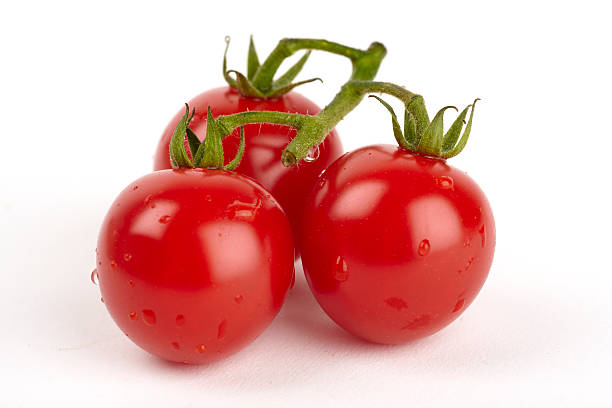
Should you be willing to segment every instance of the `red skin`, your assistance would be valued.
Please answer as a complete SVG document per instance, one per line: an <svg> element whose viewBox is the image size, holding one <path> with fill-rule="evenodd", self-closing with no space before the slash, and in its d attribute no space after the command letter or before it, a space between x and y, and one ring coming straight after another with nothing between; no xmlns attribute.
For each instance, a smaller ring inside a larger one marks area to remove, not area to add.
<svg viewBox="0 0 612 408"><path fill-rule="evenodd" d="M280 159L282 150L296 135L295 129L285 126L270 124L246 124L245 129L245 152L241 162L236 171L260 182L279 202L289 217L296 240L296 252L299 252L298 238L303 210L303 205L319 174L343 153L342 145L335 129L330 132L320 146L318 159L312 162L301 161L297 166L289 168L283 166ZM207 91L195 97L188 103L190 108L196 108L196 113L189 126L201 140L205 137L207 109L210 105L214 117L248 111L276 111L314 115L321 111L319 107L299 93L292 92L275 99L259 99L244 97L231 87L226 86ZM160 139L154 159L154 170L171 168L169 157L169 145L174 129L184 114L184 109L178 112L167 126ZM231 136L225 138L223 144L226 161L231 160L236 154L239 144L239 131L237 128Z"/></svg>
<svg viewBox="0 0 612 408"><path fill-rule="evenodd" d="M495 226L490 206L484 194L474 181L463 172L446 164L443 160L423 157L389 145L365 147L345 155L330 166L322 176L306 203L303 237L302 261L309 285L320 305L334 321L349 332L371 342L387 344L398 344L430 335L448 325L472 302L484 283L492 262L495 244Z"/></svg>
<svg viewBox="0 0 612 408"><path fill-rule="evenodd" d="M293 244L289 222L276 200L256 182L238 174L220 170L185 169L157 171L136 180L118 196L104 220L98 240L97 253L99 283L104 302L115 322L130 339L147 351L167 360L190 363L207 363L227 356L239 350L255 339L269 324L280 310L293 277Z"/></svg>

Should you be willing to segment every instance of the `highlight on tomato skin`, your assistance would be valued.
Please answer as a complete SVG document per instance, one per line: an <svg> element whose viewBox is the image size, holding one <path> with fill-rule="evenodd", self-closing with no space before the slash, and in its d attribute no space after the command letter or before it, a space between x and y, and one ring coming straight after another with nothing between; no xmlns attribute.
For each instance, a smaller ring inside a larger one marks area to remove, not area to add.
<svg viewBox="0 0 612 408"><path fill-rule="evenodd" d="M320 177L306 204L302 262L309 286L324 311L341 327L356 336L375 343L400 344L433 334L451 323L471 304L485 282L492 262L495 245L495 226L492 212L486 196L469 176L438 158L428 158L391 145L377 145L362 148L345 155L332 164Z"/></svg>
<svg viewBox="0 0 612 408"><path fill-rule="evenodd" d="M224 358L244 348L267 327L279 311L293 278L294 249L289 222L280 205L261 185L246 177L225 170L181 169L154 172L133 182L116 199L103 222L98 240L96 273L92 280L98 281L105 306L120 329L136 344L147 351L166 360L196 364L207 363Z"/></svg>
<svg viewBox="0 0 612 408"><path fill-rule="evenodd" d="M335 129L330 132L322 143L317 147L316 152L310 159L304 160L297 166L288 168L284 166L280 160L283 149L296 136L296 130L290 127L263 123L245 125L245 150L244 155L236 171L254 179L263 185L278 201L286 212L293 228L297 254L299 255L299 245L298 241L304 203L319 174L343 153L341 141ZM313 102L295 91L273 99L264 99L245 97L229 86L207 90L193 98L188 104L191 108L195 108L195 115L189 126L199 138L203 139L206 133L206 124L207 110L210 105L214 117L249 111L271 111L297 113L313 115L319 112L320 108ZM154 158L154 170L168 169L172 168L168 155L168 149L174 129L185 112L181 109L169 123L160 138ZM223 139L223 149L227 158L235 157L240 141L239 130L235 129L232 135Z"/></svg>

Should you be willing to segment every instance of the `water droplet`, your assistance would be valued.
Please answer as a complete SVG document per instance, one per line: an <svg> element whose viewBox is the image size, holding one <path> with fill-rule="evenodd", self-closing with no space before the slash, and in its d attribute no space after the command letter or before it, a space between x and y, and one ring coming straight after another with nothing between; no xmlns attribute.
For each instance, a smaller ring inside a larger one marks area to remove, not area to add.
<svg viewBox="0 0 612 408"><path fill-rule="evenodd" d="M135 312L130 312L129 314L129 318L132 320L138 320L138 314Z"/></svg>
<svg viewBox="0 0 612 408"><path fill-rule="evenodd" d="M154 209L156 206L155 202L154 204L153 202L150 206L151 209Z"/></svg>
<svg viewBox="0 0 612 408"><path fill-rule="evenodd" d="M232 219L252 220L255 218L258 211L263 205L261 198L256 198L256 201L252 203L243 202L239 200L236 200L227 207L227 213L231 220Z"/></svg>
<svg viewBox="0 0 612 408"><path fill-rule="evenodd" d="M205 345L201 344L197 346L196 347L196 351L199 353L204 353L206 351L207 347Z"/></svg>
<svg viewBox="0 0 612 408"><path fill-rule="evenodd" d="M131 287L134 287L135 286L135 282L133 280L129 280L128 283Z"/></svg>
<svg viewBox="0 0 612 408"><path fill-rule="evenodd" d="M218 328L217 339L219 340L225 337L227 330L227 320L224 320L219 324Z"/></svg>
<svg viewBox="0 0 612 408"><path fill-rule="evenodd" d="M115 268L117 267L117 263L115 261L111 261L110 264L111 268Z"/></svg>
<svg viewBox="0 0 612 408"><path fill-rule="evenodd" d="M98 284L98 274L97 269L94 269L91 274L90 278L93 284L97 286Z"/></svg>
<svg viewBox="0 0 612 408"><path fill-rule="evenodd" d="M419 243L418 249L418 253L420 256L424 256L428 254L430 250L430 244L429 240L425 239Z"/></svg>
<svg viewBox="0 0 612 408"><path fill-rule="evenodd" d="M104 303L104 299L102 296L100 299L102 303Z"/></svg>
<svg viewBox="0 0 612 408"><path fill-rule="evenodd" d="M454 180L449 176L442 176L436 179L436 183L440 188L445 189L453 189L454 185Z"/></svg>
<svg viewBox="0 0 612 408"><path fill-rule="evenodd" d="M240 295L236 295L234 299L237 304L239 304L244 300L243 295L239 294Z"/></svg>
<svg viewBox="0 0 612 408"><path fill-rule="evenodd" d="M179 350L180 347L178 342L173 342L171 343L172 347L176 350Z"/></svg>
<svg viewBox="0 0 612 408"><path fill-rule="evenodd" d="M156 322L156 317L154 311L149 309L143 309L142 312L144 322L149 325L154 325Z"/></svg>
<svg viewBox="0 0 612 408"><path fill-rule="evenodd" d="M346 281L348 278L348 270L347 265L344 259L340 256L338 256L336 260L334 277L336 281L342 282Z"/></svg>
<svg viewBox="0 0 612 408"><path fill-rule="evenodd" d="M464 269L465 269L466 273L472 265L475 259L474 257L471 257L467 262Z"/></svg>
<svg viewBox="0 0 612 408"><path fill-rule="evenodd" d="M319 177L318 181L318 185L320 189L321 188L325 185L327 179L322 177Z"/></svg>
<svg viewBox="0 0 612 408"><path fill-rule="evenodd" d="M306 156L304 157L304 161L309 162L313 162L317 160L319 158L320 154L320 150L318 144L317 146L313 146L308 152Z"/></svg>
<svg viewBox="0 0 612 408"><path fill-rule="evenodd" d="M185 324L185 319L184 315L180 314L176 316L176 323L177 327L183 327Z"/></svg>
<svg viewBox="0 0 612 408"><path fill-rule="evenodd" d="M132 255L128 253L125 253L123 257L126 262L128 262L132 259Z"/></svg>
<svg viewBox="0 0 612 408"><path fill-rule="evenodd" d="M101 266L102 264L102 262L100 261L98 261L98 265Z"/></svg>
<svg viewBox="0 0 612 408"><path fill-rule="evenodd" d="M208 202L212 202L212 196L209 194L208 193L205 197L205 200Z"/></svg>
<svg viewBox="0 0 612 408"><path fill-rule="evenodd" d="M460 310L463 306L465 301L462 297L462 299L459 299L455 305L453 311L451 312L456 312Z"/></svg>
<svg viewBox="0 0 612 408"><path fill-rule="evenodd" d="M151 196L153 195L147 195L144 200L144 204L147 205L151 202L153 197Z"/></svg>
<svg viewBox="0 0 612 408"><path fill-rule="evenodd" d="M404 300L399 298L393 297L394 298L389 298L384 301L389 305L389 306L394 308L398 310L398 311L404 308L407 308L408 306Z"/></svg>
<svg viewBox="0 0 612 408"><path fill-rule="evenodd" d="M167 224L170 220L171 217L169 215L165 215L161 217L160 217L158 221L163 224Z"/></svg>
<svg viewBox="0 0 612 408"><path fill-rule="evenodd" d="M134 191L138 189L138 187L139 186L135 185L132 187L132 191Z"/></svg>
<svg viewBox="0 0 612 408"><path fill-rule="evenodd" d="M486 241L486 235L485 228L484 224L483 224L478 231L481 236L481 243L483 248L485 247Z"/></svg>

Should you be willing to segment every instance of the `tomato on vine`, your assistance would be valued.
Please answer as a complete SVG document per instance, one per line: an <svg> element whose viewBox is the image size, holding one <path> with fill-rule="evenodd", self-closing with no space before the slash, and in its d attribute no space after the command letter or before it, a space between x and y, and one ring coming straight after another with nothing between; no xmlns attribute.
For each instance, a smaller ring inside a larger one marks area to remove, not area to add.
<svg viewBox="0 0 612 408"><path fill-rule="evenodd" d="M105 305L117 325L135 343L152 354L168 360L189 363L207 363L227 356L246 346L266 328L280 309L293 278L294 251L289 221L279 204L260 184L231 170L237 166L244 151L244 133L235 159L224 167L221 140L210 135L202 145L191 139L193 155L187 155L182 139L191 119L186 112L177 126L170 151L174 169L153 172L131 183L115 200L102 225L97 245L97 276ZM214 123L209 111L208 123Z"/></svg>
<svg viewBox="0 0 612 408"><path fill-rule="evenodd" d="M421 97L414 96L406 101L405 124L403 134L391 107L381 100L392 113L394 133L400 146L378 145L363 147L345 155L336 161L321 175L306 204L304 228L302 238L302 261L309 286L323 309L340 326L349 332L368 341L387 344L402 343L432 334L456 319L472 302L484 283L492 262L495 245L495 226L492 211L485 195L475 182L463 172L447 164L446 159L459 153L465 145L471 129L474 105L469 105L459 116L447 133L443 135L442 117L445 107L430 122ZM386 85L374 89L400 96L408 91ZM459 138L469 107L472 111L464 133Z"/></svg>

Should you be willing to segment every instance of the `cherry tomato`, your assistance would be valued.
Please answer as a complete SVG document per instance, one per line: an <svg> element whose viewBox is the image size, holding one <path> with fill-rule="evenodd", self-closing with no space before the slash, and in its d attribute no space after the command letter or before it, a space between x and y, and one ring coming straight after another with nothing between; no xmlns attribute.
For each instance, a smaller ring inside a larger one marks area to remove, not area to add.
<svg viewBox="0 0 612 408"><path fill-rule="evenodd" d="M289 168L284 167L281 162L281 152L296 135L295 129L289 127L270 124L247 124L245 128L246 147L244 155L236 171L257 180L276 198L288 215L297 240L299 232L304 203L319 174L343 153L342 145L336 131L332 130L311 156L311 161L304 160L296 166ZM259 99L244 97L231 87L226 86L207 91L195 97L188 103L191 108L195 108L196 112L190 124L191 129L201 138L205 137L207 108L211 106L213 117L248 111L276 111L316 115L321 109L299 93L292 92L275 99ZM176 125L184 114L184 109L178 112L165 129L159 142L154 159L154 170L171 168L168 152L171 138ZM223 145L226 157L235 157L239 144L239 132L237 128L232 135L224 139ZM296 241L296 251L300 250Z"/></svg>
<svg viewBox="0 0 612 408"><path fill-rule="evenodd" d="M492 262L495 244L495 227L492 212L485 195L473 180L463 172L446 164L444 160L415 155L396 146L380 145L361 148L338 159L321 176L306 204L303 236L302 261L309 285L320 305L335 322L350 333L372 342L387 344L401 343L429 335L443 328L460 315L473 300L484 283Z"/></svg>
<svg viewBox="0 0 612 408"><path fill-rule="evenodd" d="M239 174L221 170L181 169L154 172L139 179L125 189L114 202L101 227L97 250L97 272L103 300L114 321L129 338L148 352L168 360L190 363L205 363L224 357L237 351L255 339L269 324L280 309L293 277L293 246L290 225L284 212L272 196L256 182Z"/></svg>

